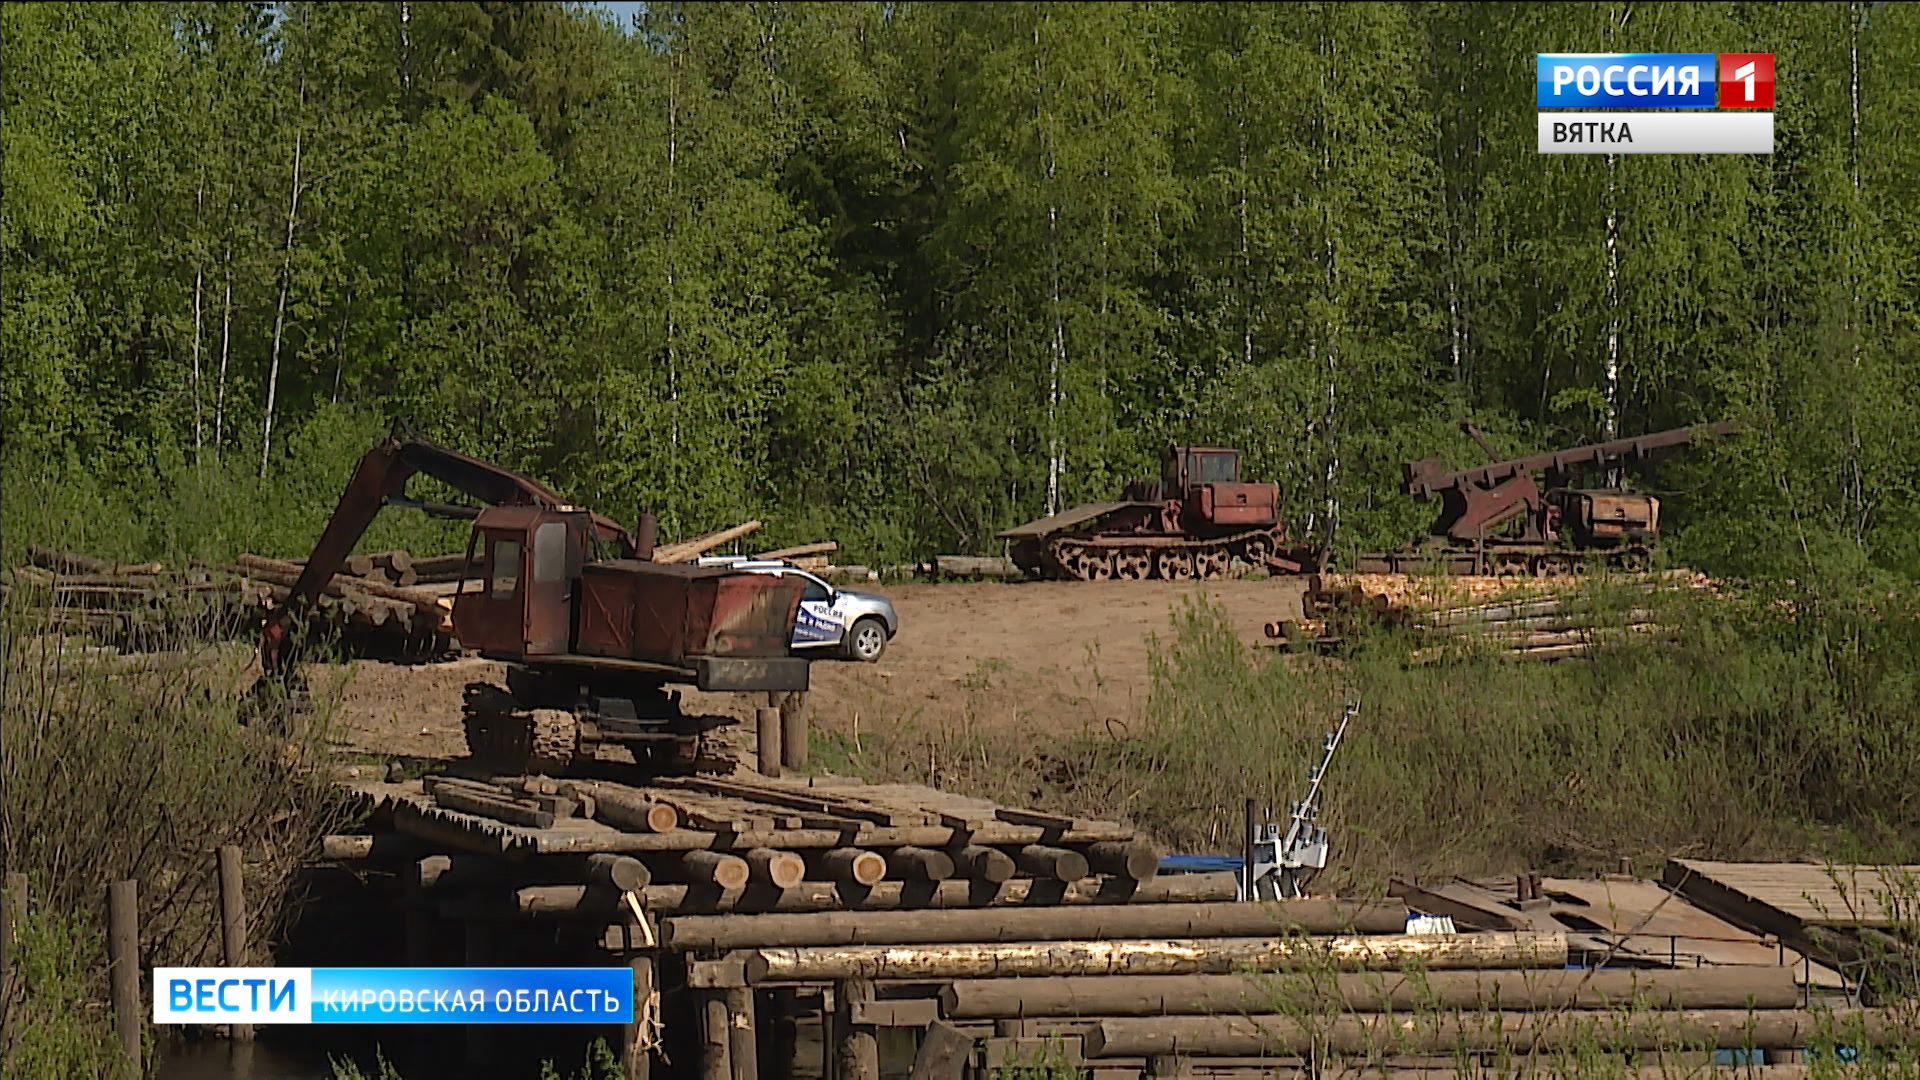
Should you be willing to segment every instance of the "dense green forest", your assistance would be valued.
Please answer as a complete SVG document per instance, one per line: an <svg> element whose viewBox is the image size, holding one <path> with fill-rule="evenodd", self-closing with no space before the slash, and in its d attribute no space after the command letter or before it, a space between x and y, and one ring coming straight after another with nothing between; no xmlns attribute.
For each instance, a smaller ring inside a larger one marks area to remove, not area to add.
<svg viewBox="0 0 1920 1080"><path fill-rule="evenodd" d="M1430 513L1395 491L1403 459L1475 456L1454 424L1469 415L1511 452L1730 416L1749 434L1632 477L1666 495L1684 557L1720 571L1804 575L1810 560L1920 574L1920 9L1905 4L1620 3L1570 4L661 4L628 26L582 5L483 3L47 3L4 6L4 459L8 550L39 530L109 552L289 550L311 542L356 457L399 416L440 442L526 470L616 518L655 508L668 537L759 516L773 539L834 538L873 561L993 547L995 531L1049 509L1109 498L1169 440L1244 446L1252 474L1281 482L1295 530L1344 550L1399 546ZM1540 156L1533 145L1535 51L1773 50L1779 66L1776 153L1769 157Z"/></svg>

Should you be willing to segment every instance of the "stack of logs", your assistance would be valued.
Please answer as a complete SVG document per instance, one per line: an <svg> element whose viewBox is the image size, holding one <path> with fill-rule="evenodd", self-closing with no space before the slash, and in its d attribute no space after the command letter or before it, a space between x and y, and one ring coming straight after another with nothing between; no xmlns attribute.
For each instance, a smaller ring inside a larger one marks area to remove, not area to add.
<svg viewBox="0 0 1920 1080"><path fill-rule="evenodd" d="M309 613L312 627L332 632L356 652L399 659L428 659L446 656L457 649L451 617L452 595L457 591L466 556L458 555L432 560L414 560L404 551L350 557L322 590ZM266 585L274 604L284 603L305 564L244 554L236 560L235 569Z"/></svg>
<svg viewBox="0 0 1920 1080"><path fill-rule="evenodd" d="M34 611L44 612L46 630L58 633L81 633L126 652L144 652L172 648L184 639L225 640L254 632L270 595L266 588L231 570L201 567L171 572L160 563L122 564L75 553L35 547L29 549L29 565L12 568L0 590Z"/></svg>
<svg viewBox="0 0 1920 1080"><path fill-rule="evenodd" d="M658 1056L717 1080L791 1074L809 1027L839 1080L878 1080L882 1062L922 1080L946 1080L1044 1063L1114 1080L1151 1076L1250 1077L1342 1059L1376 1069L1485 1067L1491 1058L1598 1051L1641 1066L1681 1047L1799 1049L1817 1038L1822 1017L1804 1008L1791 967L1572 971L1564 932L1411 933L1404 901L1237 902L1232 874L1158 875L1155 851L1126 826L1009 808L919 787L731 775L661 779L639 786L604 780L472 773L403 782L357 781L347 785L372 807L369 835L328 837L325 856L353 867L356 879L396 883L408 964L622 964L633 971L640 1019L624 1033L627 1075L644 1077ZM1899 1029L1894 1013L1869 1009L1840 1015L1873 1037ZM469 1054L487 1054L486 1028L469 1028Z"/></svg>
<svg viewBox="0 0 1920 1080"><path fill-rule="evenodd" d="M1586 656L1599 649L1620 642L1671 639L1672 630L1656 621L1655 593L1674 584L1664 577L1615 584L1614 590L1628 602L1601 602L1590 593L1559 589L1546 594L1511 587L1514 597L1466 603L1414 598L1407 594L1346 581L1332 588L1315 579L1303 601L1308 619L1271 621L1264 626L1266 637L1278 648L1300 651L1331 652L1357 632L1385 625L1409 631L1420 644L1413 655L1414 663L1430 663L1491 648L1504 659L1518 661L1550 661Z"/></svg>

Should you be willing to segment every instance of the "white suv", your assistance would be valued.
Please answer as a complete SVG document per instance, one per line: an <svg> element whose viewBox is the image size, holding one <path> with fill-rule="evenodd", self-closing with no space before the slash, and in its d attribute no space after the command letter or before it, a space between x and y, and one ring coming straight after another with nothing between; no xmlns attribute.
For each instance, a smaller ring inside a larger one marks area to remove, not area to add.
<svg viewBox="0 0 1920 1080"><path fill-rule="evenodd" d="M795 651L834 650L846 659L876 663L899 628L898 616L889 600L879 595L836 588L816 575L779 560L755 560L740 556L709 556L698 559L699 566L725 566L732 569L800 578L805 585L791 646Z"/></svg>

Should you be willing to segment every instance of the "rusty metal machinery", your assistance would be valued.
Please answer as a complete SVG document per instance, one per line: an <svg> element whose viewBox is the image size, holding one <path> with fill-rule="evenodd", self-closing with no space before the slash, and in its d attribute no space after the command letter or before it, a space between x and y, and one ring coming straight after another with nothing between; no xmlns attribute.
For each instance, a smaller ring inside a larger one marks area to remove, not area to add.
<svg viewBox="0 0 1920 1080"><path fill-rule="evenodd" d="M426 473L486 505L472 509L433 504L444 516L471 517L473 526L452 608L453 628L463 646L507 665L504 688L486 681L468 686L464 725L472 756L505 771L560 772L604 746L621 746L648 771L675 772L702 768L702 735L723 720L683 714L676 685L718 692L787 693L808 689L809 660L791 654L790 643L803 589L799 580L730 569L655 563L651 516L632 534L610 519L570 504L532 479L397 432L365 454L285 603L270 612L262 631L261 656L265 671L291 679L294 670L287 630L296 615L319 596L383 505L407 505L405 486L414 473Z"/></svg>
<svg viewBox="0 0 1920 1080"><path fill-rule="evenodd" d="M1011 560L1032 576L1067 580L1184 580L1225 578L1236 563L1292 574L1313 568L1313 553L1290 545L1280 516L1278 484L1241 481L1239 450L1207 447L1170 447L1162 452L1162 477L1130 483L1117 501L1080 506L1003 531L998 538L1011 542Z"/></svg>
<svg viewBox="0 0 1920 1080"><path fill-rule="evenodd" d="M1437 499L1441 508L1424 543L1403 552L1361 555L1354 568L1361 572L1411 572L1436 568L1452 574L1545 575L1582 572L1594 558L1620 570L1645 567L1658 540L1660 503L1654 496L1613 488L1578 488L1568 485L1576 470L1607 468L1648 459L1653 453L1735 433L1735 424L1721 422L1584 445L1460 470L1449 470L1438 457L1403 464L1403 492L1422 502ZM1462 429L1492 458L1499 457L1474 425L1463 422Z"/></svg>

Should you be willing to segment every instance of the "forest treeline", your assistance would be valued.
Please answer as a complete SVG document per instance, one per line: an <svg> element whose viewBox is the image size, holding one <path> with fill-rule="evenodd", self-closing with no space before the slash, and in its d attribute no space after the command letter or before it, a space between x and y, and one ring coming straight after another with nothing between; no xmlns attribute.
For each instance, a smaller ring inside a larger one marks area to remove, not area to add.
<svg viewBox="0 0 1920 1080"><path fill-rule="evenodd" d="M832 537L874 561L993 547L995 531L1053 508L1110 498L1169 441L1243 446L1250 474L1280 481L1294 530L1341 551L1402 545L1431 514L1396 492L1402 460L1476 457L1456 423L1472 416L1505 453L1728 417L1748 425L1744 436L1631 475L1667 498L1687 558L1724 571L1798 575L1811 557L1920 575L1920 9L1902 4L725 3L651 5L631 27L579 4L285 3L6 4L4 11L3 363L7 545L42 530L109 552L276 550L310 545L357 456L398 416L439 442L525 470L622 521L652 507L669 537L758 516L778 539ZM1762 156L1540 156L1534 146L1533 56L1536 51L1774 51L1779 73L1775 154Z"/></svg>

